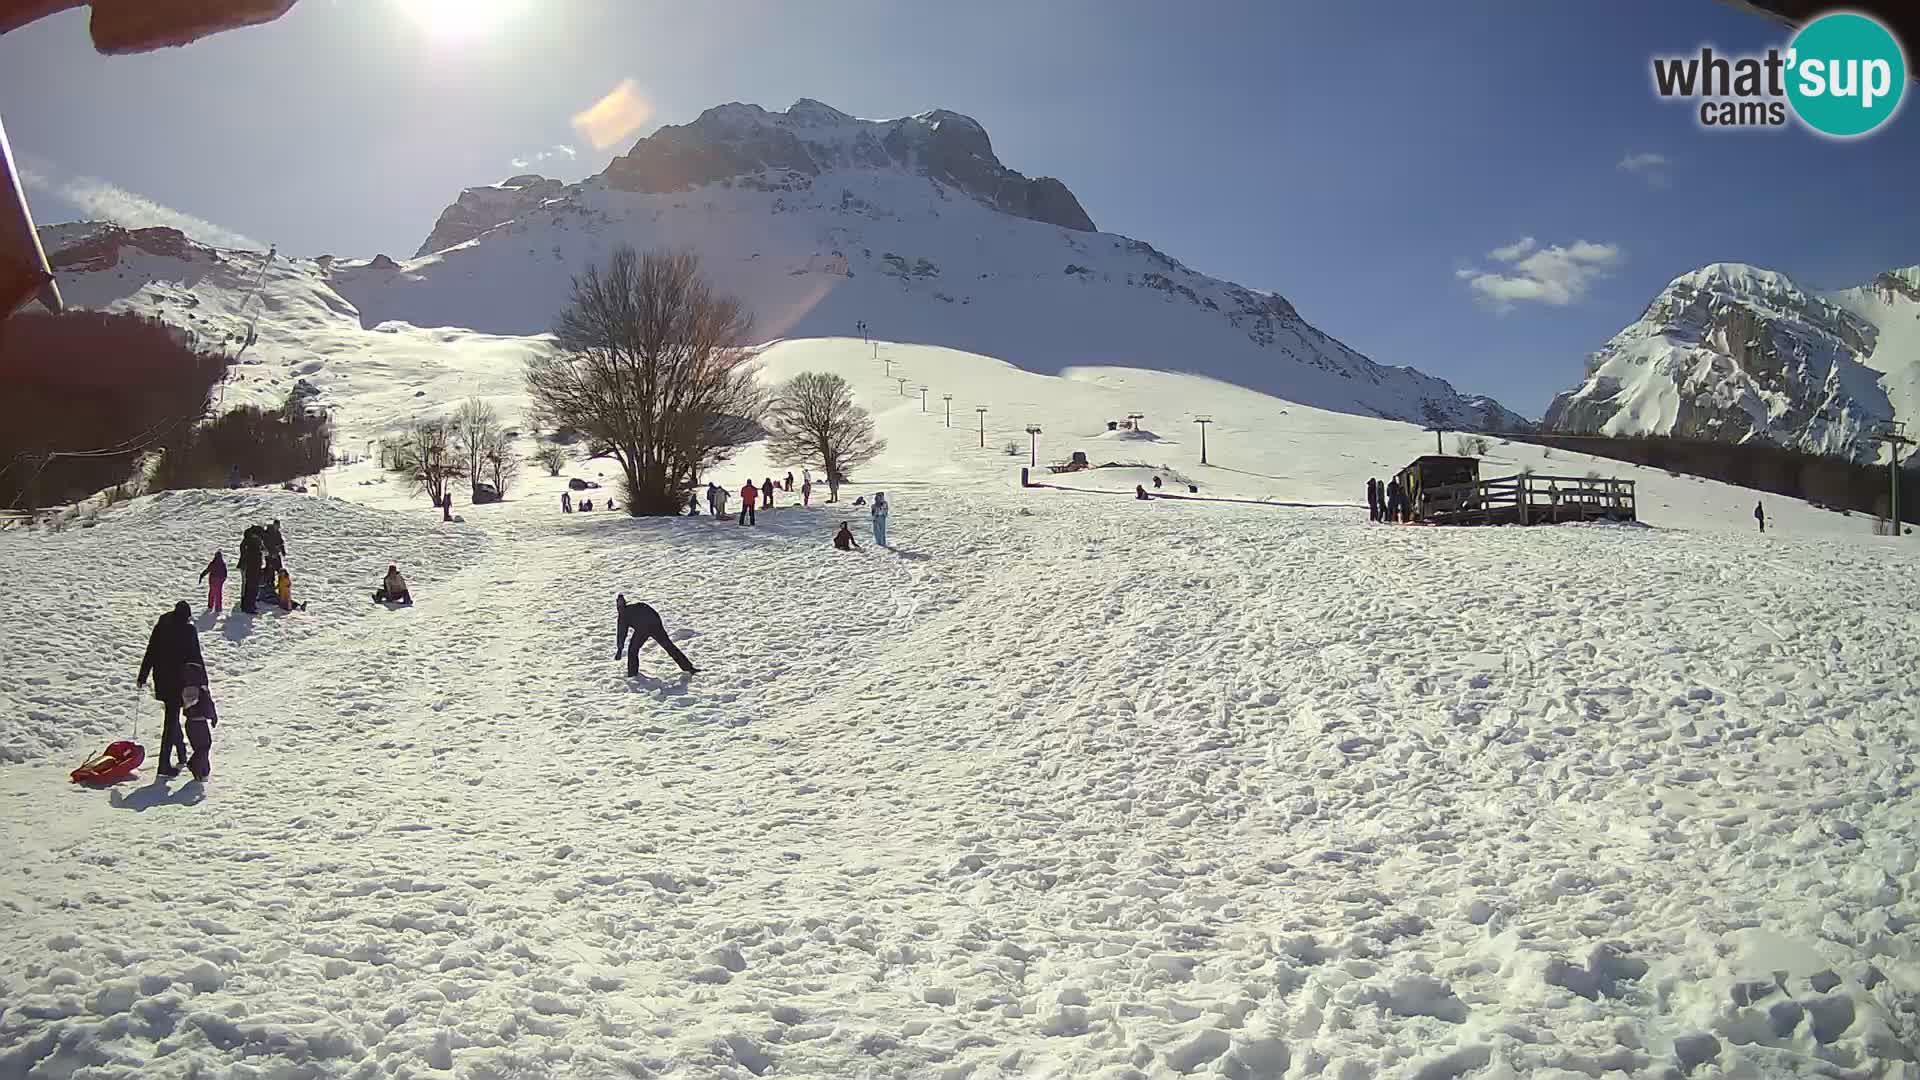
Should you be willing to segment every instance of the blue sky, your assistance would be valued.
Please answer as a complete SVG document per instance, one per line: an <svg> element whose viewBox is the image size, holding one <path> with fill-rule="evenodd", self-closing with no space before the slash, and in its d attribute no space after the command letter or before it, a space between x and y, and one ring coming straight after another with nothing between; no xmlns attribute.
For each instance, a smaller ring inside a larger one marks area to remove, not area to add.
<svg viewBox="0 0 1920 1080"><path fill-rule="evenodd" d="M1715 133L1697 128L1690 106L1656 100L1647 70L1653 53L1754 52L1786 40L1782 27L1713 0L1171 4L1128 0L947 4L872 2L660 4L626 0L461 0L494 11L459 34L418 13L456 0L300 0L284 20L159 53L102 59L86 43L83 13L66 12L0 38L0 102L17 157L38 177L29 192L42 223L113 211L154 221L199 219L198 231L276 243L289 254L410 255L458 190L527 169L570 180L592 174L633 140L596 152L570 128L573 114L631 78L656 111L642 133L732 99L782 108L805 95L863 117L892 117L944 106L979 118L1009 167L1064 179L1102 229L1144 239L1200 270L1283 294L1313 323L1383 363L1411 364L1537 417L1553 392L1579 382L1583 357L1635 316L1670 277L1710 261L1745 261L1787 271L1811 287L1842 287L1920 260L1920 114L1911 103L1877 134L1842 144L1790 129Z"/></svg>

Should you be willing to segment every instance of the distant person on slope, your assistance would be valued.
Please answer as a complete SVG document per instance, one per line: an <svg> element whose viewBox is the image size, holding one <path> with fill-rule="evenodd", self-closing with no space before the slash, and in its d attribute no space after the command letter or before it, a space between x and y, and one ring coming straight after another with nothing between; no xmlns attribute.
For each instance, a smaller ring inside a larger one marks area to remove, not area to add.
<svg viewBox="0 0 1920 1080"><path fill-rule="evenodd" d="M198 577L208 583L208 610L212 612L222 611L224 585L228 575L228 569L222 551L217 550L208 565Z"/></svg>
<svg viewBox="0 0 1920 1080"><path fill-rule="evenodd" d="M843 522L833 538L833 546L837 549L843 551L857 550L859 547L855 541L849 523Z"/></svg>
<svg viewBox="0 0 1920 1080"><path fill-rule="evenodd" d="M561 504L563 513L572 513L573 509L571 497L569 492L563 491L561 495Z"/></svg>
<svg viewBox="0 0 1920 1080"><path fill-rule="evenodd" d="M1758 524L1760 533L1765 533L1765 516L1763 507L1761 503L1757 500L1753 513L1753 515Z"/></svg>
<svg viewBox="0 0 1920 1080"><path fill-rule="evenodd" d="M730 493L724 488L715 483L714 488L714 493L717 509L716 517L724 518L728 516L727 505Z"/></svg>
<svg viewBox="0 0 1920 1080"><path fill-rule="evenodd" d="M749 480L741 490L742 504L739 516L739 524L743 526L757 523L755 512L756 502L759 495L759 489Z"/></svg>
<svg viewBox="0 0 1920 1080"><path fill-rule="evenodd" d="M785 476L784 491L791 493L794 487L794 477L790 470Z"/></svg>
<svg viewBox="0 0 1920 1080"><path fill-rule="evenodd" d="M182 695L182 672L187 664L203 665L197 632L191 621L191 607L186 601L180 601L157 621L152 630L136 682L137 686L144 687L151 675L154 695L165 707L158 773L165 778L176 775L189 756L181 725Z"/></svg>
<svg viewBox="0 0 1920 1080"><path fill-rule="evenodd" d="M196 781L205 781L210 773L210 755L213 726L217 725L218 718L204 669L200 664L190 662L182 668L182 712L186 742L191 749L191 755L186 758L186 763Z"/></svg>
<svg viewBox="0 0 1920 1080"><path fill-rule="evenodd" d="M688 509L687 516L699 517L700 515L697 494L691 489L689 489L688 498Z"/></svg>
<svg viewBox="0 0 1920 1080"><path fill-rule="evenodd" d="M1151 497L1142 485L1136 484L1136 500L1150 500Z"/></svg>
<svg viewBox="0 0 1920 1080"><path fill-rule="evenodd" d="M870 512L873 525L874 541L877 547L887 547L886 534L891 505L887 502L884 492L876 494Z"/></svg>
<svg viewBox="0 0 1920 1080"><path fill-rule="evenodd" d="M1368 478L1366 490L1370 521L1376 522L1380 520L1380 494L1377 479Z"/></svg>
<svg viewBox="0 0 1920 1080"><path fill-rule="evenodd" d="M618 632L616 650L616 660L626 651L629 676L638 676L638 654L645 641L657 641L679 667L688 674L695 674L697 670L666 633L663 622L655 609L643 602L628 603L622 593L615 598L618 617ZM630 649L625 645L629 631L633 632L633 641Z"/></svg>
<svg viewBox="0 0 1920 1080"><path fill-rule="evenodd" d="M1162 488L1162 480L1160 476L1156 475L1152 477L1153 486L1156 490Z"/></svg>
<svg viewBox="0 0 1920 1080"><path fill-rule="evenodd" d="M275 583L275 597L282 609L290 612L297 608L304 610L305 604L296 605L292 598L292 590L293 584L290 572L283 567L278 572Z"/></svg>
<svg viewBox="0 0 1920 1080"><path fill-rule="evenodd" d="M803 498L803 507L810 506L810 498L813 485L810 476L806 478L801 487L801 491Z"/></svg>
<svg viewBox="0 0 1920 1080"><path fill-rule="evenodd" d="M390 603L410 606L411 600L406 580L394 564L390 564L383 579L382 586L373 595L373 601L377 603Z"/></svg>
<svg viewBox="0 0 1920 1080"><path fill-rule="evenodd" d="M776 486L770 476L764 479L761 491L762 497L762 508L771 510Z"/></svg>
<svg viewBox="0 0 1920 1080"><path fill-rule="evenodd" d="M286 547L279 520L275 518L263 532L266 560L266 570L271 578L284 564L286 553Z"/></svg>
<svg viewBox="0 0 1920 1080"><path fill-rule="evenodd" d="M264 543L261 529L256 525L251 525L245 531L240 549L240 566L242 577L240 608L242 612L250 614L257 613L257 601L264 562Z"/></svg>

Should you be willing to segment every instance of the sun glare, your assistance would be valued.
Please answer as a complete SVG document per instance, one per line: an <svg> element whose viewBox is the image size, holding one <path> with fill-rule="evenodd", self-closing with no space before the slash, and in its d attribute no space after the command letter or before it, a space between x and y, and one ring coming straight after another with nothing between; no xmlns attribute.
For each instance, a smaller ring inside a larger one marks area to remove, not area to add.
<svg viewBox="0 0 1920 1080"><path fill-rule="evenodd" d="M396 0L402 10L433 37L444 40L467 40L481 36L498 26L515 0Z"/></svg>

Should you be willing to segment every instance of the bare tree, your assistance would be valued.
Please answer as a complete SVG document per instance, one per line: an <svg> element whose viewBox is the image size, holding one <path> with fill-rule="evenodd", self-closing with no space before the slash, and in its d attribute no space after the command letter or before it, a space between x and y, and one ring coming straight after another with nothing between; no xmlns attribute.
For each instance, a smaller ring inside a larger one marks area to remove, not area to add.
<svg viewBox="0 0 1920 1080"><path fill-rule="evenodd" d="M741 421L757 420L762 404L742 347L752 323L737 298L716 293L700 272L697 257L687 252L637 254L631 247L615 250L605 270L595 266L573 279L571 300L554 325L555 348L528 360L526 378L534 413L555 426L577 429L622 467L626 507L631 514L674 514L706 470L724 460L738 443Z"/></svg>
<svg viewBox="0 0 1920 1080"><path fill-rule="evenodd" d="M497 431L485 448L482 462L485 476L489 479L498 495L504 497L518 477L520 470L520 458L513 452L512 439L503 431Z"/></svg>
<svg viewBox="0 0 1920 1080"><path fill-rule="evenodd" d="M771 459L821 467L836 498L838 486L850 478L852 471L869 463L886 448L886 441L876 438L873 420L866 410L855 403L848 382L835 373L804 372L783 385L775 395L767 413L768 451Z"/></svg>
<svg viewBox="0 0 1920 1080"><path fill-rule="evenodd" d="M557 477L570 459L565 448L557 444L550 443L542 446L533 456L534 461L548 470L550 476Z"/></svg>
<svg viewBox="0 0 1920 1080"><path fill-rule="evenodd" d="M454 446L463 462L466 475L475 486L482 482L489 473L489 456L501 440L502 428L498 413L493 407L478 397L473 397L466 400L456 411L450 421Z"/></svg>
<svg viewBox="0 0 1920 1080"><path fill-rule="evenodd" d="M434 505L442 505L452 481L467 475L466 466L456 451L453 424L445 419L415 421L392 447L393 468L409 477L410 490L426 494Z"/></svg>

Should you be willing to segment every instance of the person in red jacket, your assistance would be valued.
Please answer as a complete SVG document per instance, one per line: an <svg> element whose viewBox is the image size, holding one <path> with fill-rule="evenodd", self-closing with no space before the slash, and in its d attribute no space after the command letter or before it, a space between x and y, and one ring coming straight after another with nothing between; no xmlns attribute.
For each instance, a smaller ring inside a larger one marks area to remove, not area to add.
<svg viewBox="0 0 1920 1080"><path fill-rule="evenodd" d="M750 480L741 488L742 505L739 518L739 524L745 526L751 523L758 524L755 515L755 507L759 494L759 488Z"/></svg>
<svg viewBox="0 0 1920 1080"><path fill-rule="evenodd" d="M228 575L228 570L222 551L217 550L210 562L199 576L208 583L208 611L219 612L223 607L223 588Z"/></svg>

